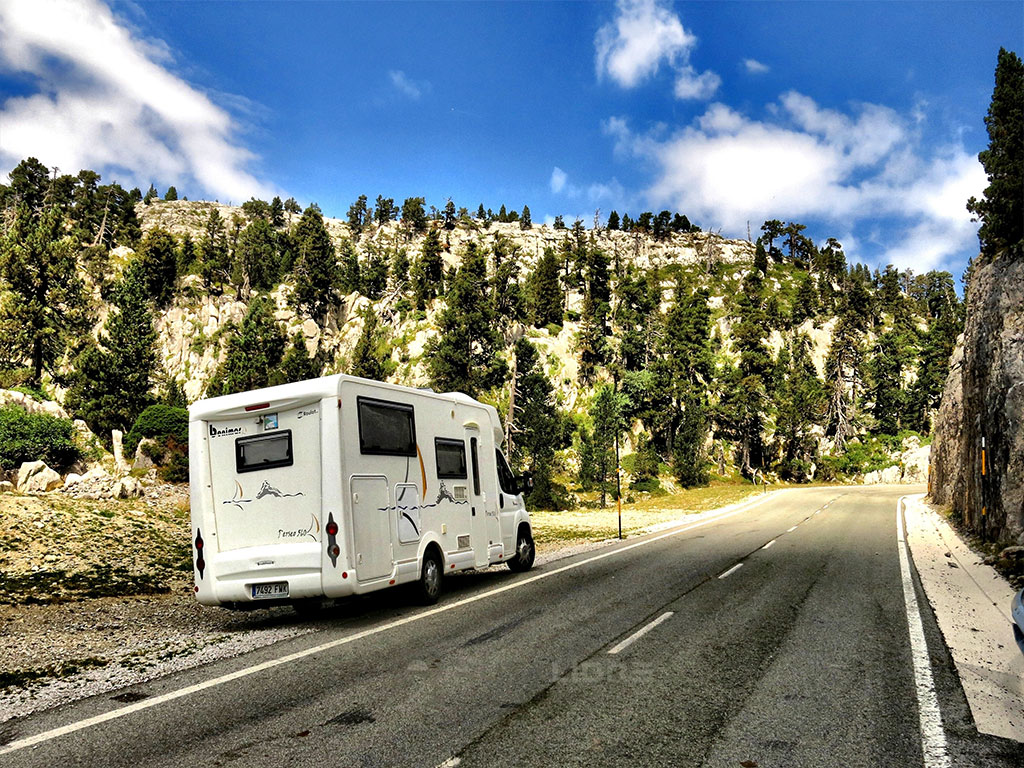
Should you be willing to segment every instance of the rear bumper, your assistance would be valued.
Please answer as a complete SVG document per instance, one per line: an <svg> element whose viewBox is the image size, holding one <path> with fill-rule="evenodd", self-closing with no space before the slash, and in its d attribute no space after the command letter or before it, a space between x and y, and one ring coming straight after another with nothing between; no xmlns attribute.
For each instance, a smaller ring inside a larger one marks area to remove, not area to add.
<svg viewBox="0 0 1024 768"><path fill-rule="evenodd" d="M280 599L253 599L252 585L286 582L288 586L288 600L320 597L324 595L321 546L318 541L290 546L286 552L282 552L280 547L256 547L208 554L206 571L200 579L196 573L197 599L203 605L222 605L228 603L243 607L280 604ZM331 589L332 594L337 596L339 589Z"/></svg>

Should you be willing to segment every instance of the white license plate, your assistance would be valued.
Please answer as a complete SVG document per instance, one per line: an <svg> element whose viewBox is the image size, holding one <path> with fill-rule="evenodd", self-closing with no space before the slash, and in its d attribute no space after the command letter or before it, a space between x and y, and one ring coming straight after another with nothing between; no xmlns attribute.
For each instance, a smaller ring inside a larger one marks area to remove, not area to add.
<svg viewBox="0 0 1024 768"><path fill-rule="evenodd" d="M288 582L274 582L276 583L255 584L251 585L251 593L253 599L266 599L287 598L289 594Z"/></svg>

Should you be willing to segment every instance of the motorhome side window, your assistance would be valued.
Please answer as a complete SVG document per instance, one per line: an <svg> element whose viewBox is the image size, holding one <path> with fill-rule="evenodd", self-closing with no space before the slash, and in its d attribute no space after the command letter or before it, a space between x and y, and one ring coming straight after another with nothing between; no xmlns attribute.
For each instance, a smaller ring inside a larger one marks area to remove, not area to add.
<svg viewBox="0 0 1024 768"><path fill-rule="evenodd" d="M496 455L498 476L501 489L504 493L512 495L517 494L515 479L513 474L504 456L501 451L496 449Z"/></svg>
<svg viewBox="0 0 1024 768"><path fill-rule="evenodd" d="M291 430L282 430L257 436L237 438L235 442L236 462L236 472L241 473L287 466L292 466L293 460Z"/></svg>
<svg viewBox="0 0 1024 768"><path fill-rule="evenodd" d="M382 455L416 456L416 442L414 408L409 405L361 397L357 397L360 446L361 454Z"/></svg>
<svg viewBox="0 0 1024 768"><path fill-rule="evenodd" d="M438 479L467 479L466 453L464 441L444 438L435 438L435 448L437 475Z"/></svg>

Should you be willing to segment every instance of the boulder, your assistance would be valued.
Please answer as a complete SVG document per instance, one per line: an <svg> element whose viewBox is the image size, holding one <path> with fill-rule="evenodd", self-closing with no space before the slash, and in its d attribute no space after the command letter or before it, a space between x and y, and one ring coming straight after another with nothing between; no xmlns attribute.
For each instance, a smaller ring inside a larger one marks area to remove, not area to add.
<svg viewBox="0 0 1024 768"><path fill-rule="evenodd" d="M137 498L143 495L143 487L137 478L126 476L116 481L111 490L112 497L118 499Z"/></svg>
<svg viewBox="0 0 1024 768"><path fill-rule="evenodd" d="M880 470L871 471L865 474L863 482L866 484L892 484L900 482L901 472L899 465L894 465Z"/></svg>
<svg viewBox="0 0 1024 768"><path fill-rule="evenodd" d="M901 482L911 484L926 483L928 479L930 454L931 450L929 445L915 447L906 451L901 456L901 463L903 467Z"/></svg>
<svg viewBox="0 0 1024 768"><path fill-rule="evenodd" d="M132 465L132 470L141 469L148 470L156 467L155 462L144 452L144 447L148 445L155 445L156 441L150 438L146 438L140 441L135 453L134 459Z"/></svg>
<svg viewBox="0 0 1024 768"><path fill-rule="evenodd" d="M6 492L10 492L15 490L14 484L5 480L0 482L0 493Z"/></svg>
<svg viewBox="0 0 1024 768"><path fill-rule="evenodd" d="M128 471L128 466L124 459L123 452L123 433L115 428L112 432L112 445L115 464L115 468L119 471Z"/></svg>
<svg viewBox="0 0 1024 768"><path fill-rule="evenodd" d="M71 472L65 476L64 481L64 487L70 487L76 485L81 482L82 478L81 474L75 472Z"/></svg>
<svg viewBox="0 0 1024 768"><path fill-rule="evenodd" d="M60 475L41 461L23 463L19 469L17 487L21 492L46 492L61 486L62 482Z"/></svg>

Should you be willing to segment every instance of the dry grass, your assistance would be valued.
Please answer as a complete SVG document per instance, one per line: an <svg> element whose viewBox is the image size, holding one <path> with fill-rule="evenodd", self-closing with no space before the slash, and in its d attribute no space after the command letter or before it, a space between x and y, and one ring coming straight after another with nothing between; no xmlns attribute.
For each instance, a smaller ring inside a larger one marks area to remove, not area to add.
<svg viewBox="0 0 1024 768"><path fill-rule="evenodd" d="M173 497L157 500L96 501L75 499L56 493L37 496L6 493L0 496L0 603L44 603L112 595L162 593L187 582L191 574L188 505Z"/></svg>
<svg viewBox="0 0 1024 768"><path fill-rule="evenodd" d="M707 487L683 490L664 496L655 496L622 506L622 527L624 536L638 535L652 526L676 520L688 515L731 504L761 491L748 484L720 484ZM576 509L558 512L539 511L531 513L535 539L540 545L561 546L618 537L618 513L613 501L609 500L610 506L603 509Z"/></svg>

